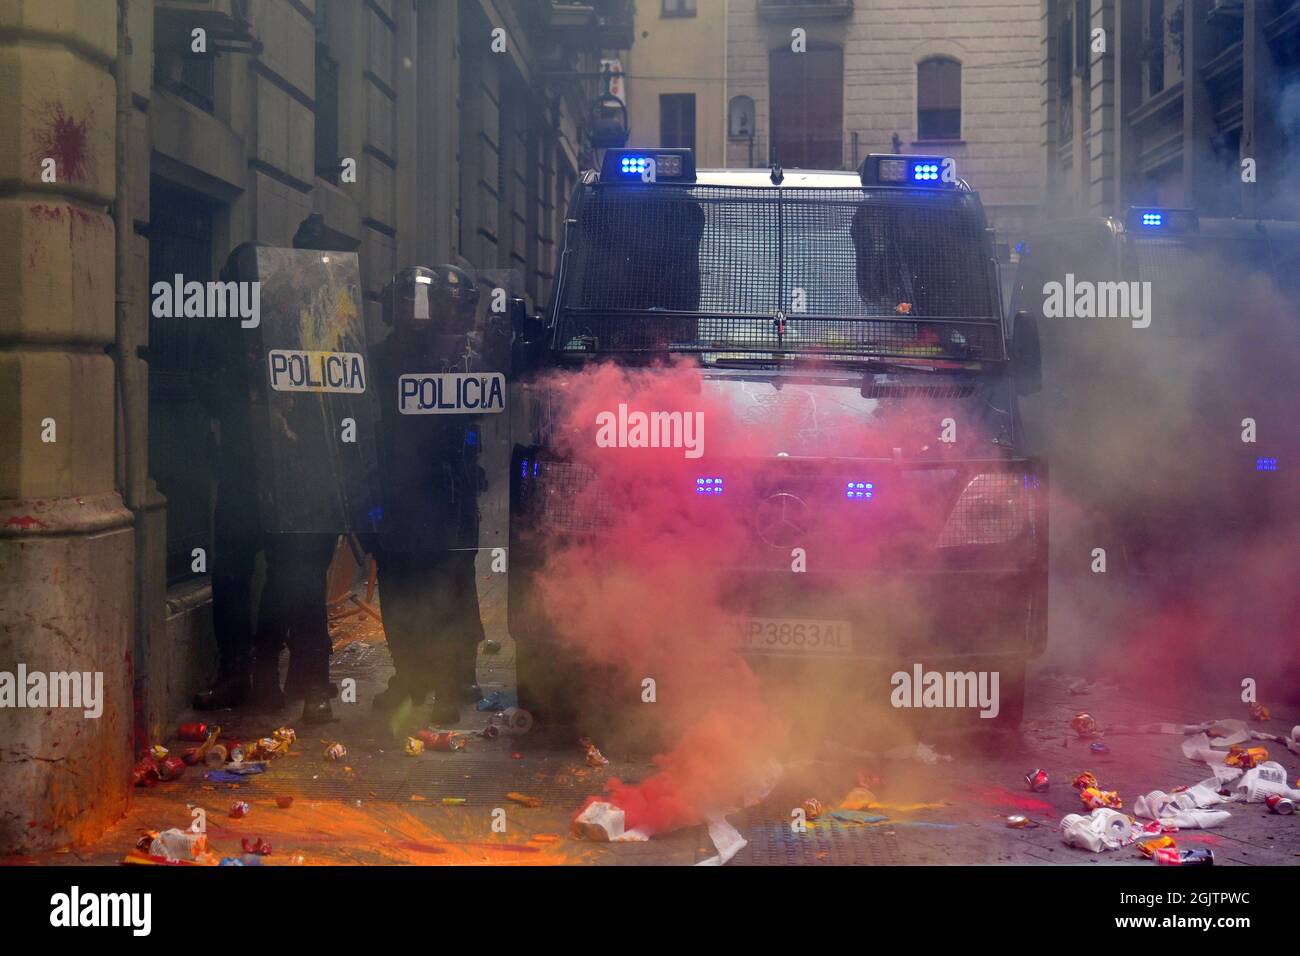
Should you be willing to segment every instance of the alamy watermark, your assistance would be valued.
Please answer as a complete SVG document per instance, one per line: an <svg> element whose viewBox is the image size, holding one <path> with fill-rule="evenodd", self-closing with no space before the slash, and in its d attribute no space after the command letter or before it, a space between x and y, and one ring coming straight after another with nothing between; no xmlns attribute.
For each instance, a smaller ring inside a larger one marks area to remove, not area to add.
<svg viewBox="0 0 1300 956"><path fill-rule="evenodd" d="M129 927L135 937L148 936L151 931L151 893L145 892L98 893L92 892L81 892L79 886L73 885L68 893L57 893L51 896L50 926L58 928L97 927Z"/></svg>
<svg viewBox="0 0 1300 956"><path fill-rule="evenodd" d="M1046 318L1108 318L1129 319L1133 328L1147 328L1151 322L1151 281L1117 281L1097 282L1076 279L1073 273L1066 273L1065 282L1049 281L1043 285L1044 302L1042 314Z"/></svg>
<svg viewBox="0 0 1300 956"><path fill-rule="evenodd" d="M893 689L890 699L894 708L980 708L980 718L995 718L1000 711L999 694L1000 673L996 671L941 672L924 670L921 664L913 664L912 672L900 671L894 673L890 680Z"/></svg>
<svg viewBox="0 0 1300 956"><path fill-rule="evenodd" d="M42 709L62 708L81 709L87 719L97 719L103 714L103 672L54 671L50 672L34 671L29 673L25 664L19 663L16 672L0 671L0 708L19 708Z"/></svg>
<svg viewBox="0 0 1300 956"><path fill-rule="evenodd" d="M704 415L702 411L630 411L625 403L620 403L616 412L603 410L596 415L596 445L602 448L682 448L686 459L699 459L704 453Z"/></svg>
<svg viewBox="0 0 1300 956"><path fill-rule="evenodd" d="M260 281L201 282L197 281L184 281L184 275L177 273L171 283L161 280L153 284L150 291L153 297L152 314L155 318L239 318L242 328L257 328L260 323Z"/></svg>

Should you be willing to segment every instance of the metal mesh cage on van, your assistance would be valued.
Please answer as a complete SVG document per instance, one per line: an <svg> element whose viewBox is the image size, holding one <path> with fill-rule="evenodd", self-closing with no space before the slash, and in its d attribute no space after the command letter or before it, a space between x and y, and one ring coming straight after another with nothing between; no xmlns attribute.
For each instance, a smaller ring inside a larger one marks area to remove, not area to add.
<svg viewBox="0 0 1300 956"><path fill-rule="evenodd" d="M936 356L956 358L1002 358L1002 340L983 218L972 194L953 191L914 192L883 189L604 185L591 186L578 210L554 344L567 352L678 351L729 353Z"/></svg>

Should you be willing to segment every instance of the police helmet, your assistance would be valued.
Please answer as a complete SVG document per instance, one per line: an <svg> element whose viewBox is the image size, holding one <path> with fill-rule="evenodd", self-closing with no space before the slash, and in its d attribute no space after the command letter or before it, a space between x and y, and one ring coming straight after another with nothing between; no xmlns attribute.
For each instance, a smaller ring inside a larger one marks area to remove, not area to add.
<svg viewBox="0 0 1300 956"><path fill-rule="evenodd" d="M405 268L394 275L382 292L383 321L389 325L398 324L425 328L433 317L431 291L437 281L436 273L432 269L417 266Z"/></svg>
<svg viewBox="0 0 1300 956"><path fill-rule="evenodd" d="M435 315L459 329L468 330L475 318L479 294L472 277L466 270L450 264L442 264L434 268L434 282L431 292Z"/></svg>

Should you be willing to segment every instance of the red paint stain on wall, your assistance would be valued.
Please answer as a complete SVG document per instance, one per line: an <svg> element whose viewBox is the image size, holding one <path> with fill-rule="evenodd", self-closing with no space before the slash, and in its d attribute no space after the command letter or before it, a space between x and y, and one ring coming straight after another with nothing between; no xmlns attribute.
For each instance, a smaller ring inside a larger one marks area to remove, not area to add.
<svg viewBox="0 0 1300 956"><path fill-rule="evenodd" d="M16 527L22 530L30 530L33 528L49 528L48 524L33 516L15 516L6 520L5 527Z"/></svg>
<svg viewBox="0 0 1300 956"><path fill-rule="evenodd" d="M56 221L61 220L63 211L61 207L57 206L52 206L37 203L30 206L29 211L32 216L49 221Z"/></svg>
<svg viewBox="0 0 1300 956"><path fill-rule="evenodd" d="M30 155L40 174L42 162L47 158L54 158L57 180L76 183L88 180L94 174L95 158L89 144L89 133L93 113L79 120L67 113L61 101L45 105L37 122Z"/></svg>

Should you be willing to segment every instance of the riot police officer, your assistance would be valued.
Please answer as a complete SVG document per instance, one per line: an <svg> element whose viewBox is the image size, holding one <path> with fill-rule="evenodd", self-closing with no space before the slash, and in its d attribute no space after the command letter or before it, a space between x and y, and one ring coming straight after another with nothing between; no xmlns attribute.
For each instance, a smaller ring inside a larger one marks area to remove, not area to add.
<svg viewBox="0 0 1300 956"><path fill-rule="evenodd" d="M479 416L463 409L412 414L410 380L447 387L447 373L475 372L481 364L482 339L475 322L479 294L469 273L453 265L433 268L411 267L396 274L383 292L383 318L392 331L372 352L372 365L381 401L380 471L384 497L381 531L372 542L378 568L381 606L386 636L396 671L387 688L374 699L376 710L391 711L408 701L417 706L433 691L432 723L450 724L459 719L460 705L476 698L475 662L477 644L483 640L475 573L479 528L478 498L486 480L479 463Z"/></svg>
<svg viewBox="0 0 1300 956"><path fill-rule="evenodd" d="M214 431L216 488L213 526L212 584L213 628L218 654L218 672L215 684L193 696L193 707L204 711L244 705L250 697L253 642L253 580L257 555L264 543L258 509L247 362L244 343L238 323L212 321L201 325L195 364L196 390L209 418L217 425ZM221 271L220 280L228 283L246 277L249 255L264 243L248 242L233 249Z"/></svg>
<svg viewBox="0 0 1300 956"><path fill-rule="evenodd" d="M326 577L339 533L371 526L367 507L378 500L373 446L334 444L337 420L361 421L363 430L377 416L364 386L343 391L314 382L310 389L280 389L271 357L313 342L311 325L324 318L336 324L335 355L353 358L359 369L365 336L356 308L340 307L358 286L355 256L326 257L314 251L277 249L262 243L245 243L233 251L222 274L222 281L273 282L282 290L268 305L263 322L246 330L233 323L208 322L201 368L206 377L204 392L220 432L213 568L214 628L221 657L217 684L194 698L195 708L212 709L252 703L263 709L280 710L287 699L302 699L305 723L331 720L328 666L331 649L326 608ZM254 636L251 617L255 558L260 551L265 556L266 574ZM289 676L282 693L279 681L279 656L286 642L291 650ZM321 281L339 287L323 307L312 299ZM322 447L334 451L323 467L303 464Z"/></svg>

